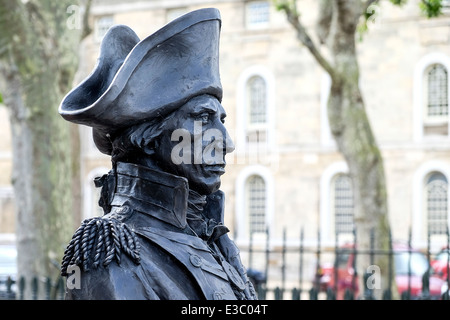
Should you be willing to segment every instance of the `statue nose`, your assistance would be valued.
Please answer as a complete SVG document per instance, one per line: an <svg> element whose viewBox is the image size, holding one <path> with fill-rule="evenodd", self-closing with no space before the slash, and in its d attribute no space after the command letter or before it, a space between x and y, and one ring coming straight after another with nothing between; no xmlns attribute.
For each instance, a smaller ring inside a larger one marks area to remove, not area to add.
<svg viewBox="0 0 450 320"><path fill-rule="evenodd" d="M230 153L234 151L235 150L235 146L233 141L226 130L225 131L225 144L224 149L225 153Z"/></svg>

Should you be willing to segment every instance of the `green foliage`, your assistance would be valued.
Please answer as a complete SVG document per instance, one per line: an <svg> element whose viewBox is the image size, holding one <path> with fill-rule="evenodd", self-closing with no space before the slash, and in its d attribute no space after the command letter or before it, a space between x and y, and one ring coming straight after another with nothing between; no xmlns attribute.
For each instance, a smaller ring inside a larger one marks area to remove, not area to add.
<svg viewBox="0 0 450 320"><path fill-rule="evenodd" d="M399 6L403 5L408 1L406 0L390 0L391 3L395 5L399 5Z"/></svg>
<svg viewBox="0 0 450 320"><path fill-rule="evenodd" d="M3 99L1 93L0 96L0 103L3 103Z"/></svg>
<svg viewBox="0 0 450 320"><path fill-rule="evenodd" d="M289 5L288 1L284 0L273 0L273 2L275 6L276 9L280 11L285 10Z"/></svg>
<svg viewBox="0 0 450 320"><path fill-rule="evenodd" d="M375 20L377 15L379 14L378 9L379 11L378 2L380 1L376 1L372 4L371 4L363 14L363 21L359 27L358 30L360 32L366 32L368 29L367 22L373 20ZM402 6L406 4L407 0L390 0L391 3L398 6Z"/></svg>
<svg viewBox="0 0 450 320"><path fill-rule="evenodd" d="M297 14L297 11L296 0L272 0L273 3L275 7L278 11L283 11L288 12L288 11L292 13Z"/></svg>
<svg viewBox="0 0 450 320"><path fill-rule="evenodd" d="M429 18L435 17L439 16L442 12L442 0L422 0L419 4L421 11Z"/></svg>
<svg viewBox="0 0 450 320"><path fill-rule="evenodd" d="M361 41L365 33L369 30L368 23L375 21L377 16L379 8L378 5L379 1L376 1L368 7L366 11L362 14L361 21L357 28L357 32L359 36L359 40ZM422 13L429 18L435 17L439 16L442 12L442 0L422 0L419 2L419 6ZM392 4L398 6L402 6L407 3L408 0L389 0Z"/></svg>

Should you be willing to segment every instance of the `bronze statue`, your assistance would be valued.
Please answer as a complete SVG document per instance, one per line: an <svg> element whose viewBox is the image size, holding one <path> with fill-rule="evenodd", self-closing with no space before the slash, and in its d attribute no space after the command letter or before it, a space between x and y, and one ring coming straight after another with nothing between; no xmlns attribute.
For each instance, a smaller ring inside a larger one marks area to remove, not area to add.
<svg viewBox="0 0 450 320"><path fill-rule="evenodd" d="M75 233L65 252L61 269L62 276L68 276L68 267L77 266L81 271L80 287L66 290L66 299L256 299L256 294L241 262L238 248L227 235L228 229L223 223L224 194L220 189L220 177L225 171L225 155L235 149L224 125L225 111L221 104L222 90L219 73L219 38L221 23L219 11L213 7L190 12L176 19L141 41L131 29L123 25L113 26L103 39L97 65L89 77L67 94L58 110L66 120L92 127L95 144L100 151L111 156L112 168L108 174L96 179L95 184L102 188L99 203L105 211L103 216L85 220Z"/></svg>

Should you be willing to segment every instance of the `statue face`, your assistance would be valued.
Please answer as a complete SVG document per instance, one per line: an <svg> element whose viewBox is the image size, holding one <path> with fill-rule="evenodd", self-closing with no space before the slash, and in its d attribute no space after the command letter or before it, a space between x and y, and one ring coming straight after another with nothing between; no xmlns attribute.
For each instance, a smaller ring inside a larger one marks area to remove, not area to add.
<svg viewBox="0 0 450 320"><path fill-rule="evenodd" d="M218 190L220 186L220 176L225 173L225 155L234 150L234 145L224 125L226 114L224 109L217 99L209 95L202 95L192 99L176 111L166 124L160 139L160 145L155 154L160 166L167 172L188 178L190 188L202 194L209 194Z"/></svg>

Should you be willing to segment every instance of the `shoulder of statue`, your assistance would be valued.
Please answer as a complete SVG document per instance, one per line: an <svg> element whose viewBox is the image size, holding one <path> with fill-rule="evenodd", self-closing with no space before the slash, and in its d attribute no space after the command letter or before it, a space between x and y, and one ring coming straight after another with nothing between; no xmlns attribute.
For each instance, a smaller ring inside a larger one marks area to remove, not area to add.
<svg viewBox="0 0 450 320"><path fill-rule="evenodd" d="M106 266L110 264L113 260L120 264L122 254L127 255L135 264L140 264L140 244L134 232L128 225L113 217L103 216L105 217L96 217L84 220L73 236L65 251L61 266L61 276L67 276L67 268L72 265L76 265L86 272L101 265Z"/></svg>

